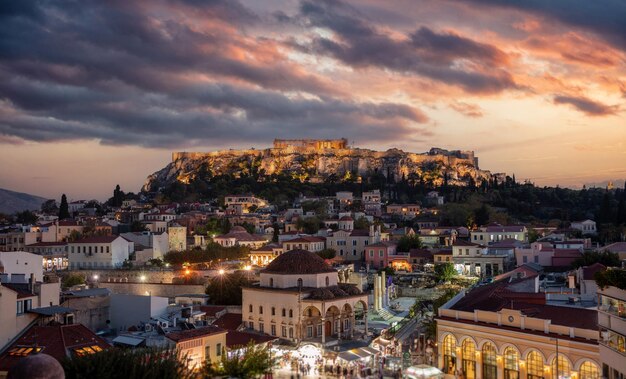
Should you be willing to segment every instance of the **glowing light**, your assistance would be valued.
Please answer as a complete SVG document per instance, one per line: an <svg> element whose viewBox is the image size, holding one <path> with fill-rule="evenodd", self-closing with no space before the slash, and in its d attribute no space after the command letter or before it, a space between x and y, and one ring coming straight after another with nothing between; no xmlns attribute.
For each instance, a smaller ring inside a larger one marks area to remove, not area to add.
<svg viewBox="0 0 626 379"><path fill-rule="evenodd" d="M251 270L251 266L250 265L246 265L244 268L244 270L249 271Z"/></svg>
<svg viewBox="0 0 626 379"><path fill-rule="evenodd" d="M100 277L96 274L97 275L93 275L93 279L96 280L100 279L98 278Z"/></svg>
<svg viewBox="0 0 626 379"><path fill-rule="evenodd" d="M223 275L225 273L224 269L221 269L217 272L221 275Z"/></svg>
<svg viewBox="0 0 626 379"><path fill-rule="evenodd" d="M141 275L139 279L141 280L139 281L143 281L142 282L146 280L146 276L145 275Z"/></svg>
<svg viewBox="0 0 626 379"><path fill-rule="evenodd" d="M185 275L189 275L190 274L190 270L188 269L185 270Z"/></svg>

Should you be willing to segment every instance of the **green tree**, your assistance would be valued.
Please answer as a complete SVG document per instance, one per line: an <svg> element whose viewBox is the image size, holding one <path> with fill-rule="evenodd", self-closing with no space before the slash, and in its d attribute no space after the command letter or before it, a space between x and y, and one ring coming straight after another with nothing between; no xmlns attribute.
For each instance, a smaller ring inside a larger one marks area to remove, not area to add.
<svg viewBox="0 0 626 379"><path fill-rule="evenodd" d="M133 221L130 226L131 232L141 232L146 231L148 230L145 224L144 224L139 221Z"/></svg>
<svg viewBox="0 0 626 379"><path fill-rule="evenodd" d="M280 231L280 227L278 223L273 223L272 225L273 231L272 242L277 243L279 240Z"/></svg>
<svg viewBox="0 0 626 379"><path fill-rule="evenodd" d="M70 218L69 207L67 200L66 194L62 194L60 206L59 207L59 211L58 216L60 220L62 220Z"/></svg>
<svg viewBox="0 0 626 379"><path fill-rule="evenodd" d="M78 285L85 284L85 278L83 275L79 274L70 274L63 277L62 282L62 287L65 288L69 288Z"/></svg>
<svg viewBox="0 0 626 379"><path fill-rule="evenodd" d="M303 231L308 234L313 234L317 233L323 224L318 217L314 216L315 217L305 217L307 218L302 217L297 219L296 226L298 229Z"/></svg>
<svg viewBox="0 0 626 379"><path fill-rule="evenodd" d="M88 354L83 356L73 355L62 362L65 373L67 379L78 379L83 378L102 379L117 378L122 376L126 379L160 378L167 379L191 379L196 377L187 365L185 359L179 357L177 350L149 349L120 349L112 348L95 354Z"/></svg>
<svg viewBox="0 0 626 379"><path fill-rule="evenodd" d="M268 347L259 345L255 345L251 340L248 345L242 348L241 346L237 347L228 354L224 350L221 354L221 359L219 363L214 363L206 360L201 370L201 374L203 378L214 378L220 376L226 376L234 378L243 378L241 379L255 378L268 372L276 365L276 358L272 356Z"/></svg>
<svg viewBox="0 0 626 379"><path fill-rule="evenodd" d="M242 294L241 287L248 286L253 282L248 273L240 272L234 272L230 274L217 275L211 278L206 289L206 294L209 294L211 304L226 305L242 305Z"/></svg>
<svg viewBox="0 0 626 379"><path fill-rule="evenodd" d="M41 205L41 211L42 213L50 215L57 214L59 210L55 200L51 199L46 201Z"/></svg>
<svg viewBox="0 0 626 379"><path fill-rule="evenodd" d="M573 268L577 268L591 265L595 263L600 263L608 267L619 267L621 263L618 254L613 253L609 251L605 251L601 252L594 251L584 253L581 257L575 260L572 264Z"/></svg>
<svg viewBox="0 0 626 379"><path fill-rule="evenodd" d="M331 259L335 258L336 254L336 250L331 248L327 248L315 253L323 259Z"/></svg>
<svg viewBox="0 0 626 379"><path fill-rule="evenodd" d="M370 223L364 216L361 217L354 221L354 229L368 229L370 225Z"/></svg>
<svg viewBox="0 0 626 379"><path fill-rule="evenodd" d="M474 222L479 226L485 225L489 223L490 217L490 213L489 209L486 204L483 203L479 208L474 211Z"/></svg>
<svg viewBox="0 0 626 379"><path fill-rule="evenodd" d="M434 268L435 276L438 281L442 281L446 282L449 281L457 275L457 273L452 263L447 262L440 264L436 264Z"/></svg>
<svg viewBox="0 0 626 379"><path fill-rule="evenodd" d="M30 211L26 210L21 212L17 212L15 215L15 220L17 223L24 224L32 224L36 223L38 219L37 215Z"/></svg>
<svg viewBox="0 0 626 379"><path fill-rule="evenodd" d="M603 289L609 286L616 287L623 290L626 290L626 270L622 269L611 269L603 271L599 271L594 274L594 278L599 288Z"/></svg>
<svg viewBox="0 0 626 379"><path fill-rule="evenodd" d="M420 237L417 235L406 235L402 236L398 242L397 249L398 252L408 252L412 249L418 249L423 247Z"/></svg>

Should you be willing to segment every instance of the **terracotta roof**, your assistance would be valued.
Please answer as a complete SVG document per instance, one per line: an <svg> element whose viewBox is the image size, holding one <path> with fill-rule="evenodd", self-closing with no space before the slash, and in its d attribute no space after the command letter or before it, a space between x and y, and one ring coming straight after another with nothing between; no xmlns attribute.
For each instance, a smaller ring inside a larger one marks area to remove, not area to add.
<svg viewBox="0 0 626 379"><path fill-rule="evenodd" d="M212 325L223 329L230 330L237 330L241 326L242 322L242 314L238 313L226 313L215 321Z"/></svg>
<svg viewBox="0 0 626 379"><path fill-rule="evenodd" d="M388 248L386 247L396 246L397 244L393 242L387 241L382 241L372 244L366 246L366 248L375 247L383 247Z"/></svg>
<svg viewBox="0 0 626 379"><path fill-rule="evenodd" d="M37 247L56 246L63 246L67 245L67 242L39 242L37 243L26 245L26 247Z"/></svg>
<svg viewBox="0 0 626 379"><path fill-rule="evenodd" d="M108 235L106 236L94 236L81 239L76 241L70 242L70 244L75 244L96 243L110 243L117 239L118 238L124 238L117 235Z"/></svg>
<svg viewBox="0 0 626 379"><path fill-rule="evenodd" d="M177 332L166 333L166 337L176 343L185 341L204 337L216 334L224 333L227 332L223 329L212 325L212 326L205 327Z"/></svg>
<svg viewBox="0 0 626 379"><path fill-rule="evenodd" d="M433 254L431 251L424 249L411 249L409 252L409 256L415 258L427 258L432 260L433 258Z"/></svg>
<svg viewBox="0 0 626 379"><path fill-rule="evenodd" d="M523 232L523 231L525 227L524 225L516 225L504 226L497 224L491 224L484 227L486 232Z"/></svg>
<svg viewBox="0 0 626 379"><path fill-rule="evenodd" d="M314 274L331 272L335 272L335 270L316 254L305 250L291 250L280 255L271 262L262 272L264 273L287 274Z"/></svg>
<svg viewBox="0 0 626 379"><path fill-rule="evenodd" d="M29 329L18 339L5 350L7 350L0 358L0 371L6 371L23 357L9 355L8 350L14 347L26 346L25 347L37 346L42 348L41 352L49 355L60 361L64 360L69 354L74 352L74 349L91 346L96 346L103 350L109 349L110 345L103 339L96 335L87 328L81 324L73 324L69 325L39 326L34 326Z"/></svg>
<svg viewBox="0 0 626 379"><path fill-rule="evenodd" d="M58 222L59 227L60 226L83 226L79 224L78 223L78 222L74 220L62 220Z"/></svg>
<svg viewBox="0 0 626 379"><path fill-rule="evenodd" d="M226 336L226 347L230 348L246 346L252 341L256 344L260 344L270 342L279 338L267 335L263 335L233 330L229 330Z"/></svg>
<svg viewBox="0 0 626 379"><path fill-rule="evenodd" d="M23 283L17 284L19 283L0 283L0 285L13 291L17 293L17 299L20 299L37 296L38 295L32 293L27 290L27 284Z"/></svg>
<svg viewBox="0 0 626 379"><path fill-rule="evenodd" d="M466 241L462 240L456 240L453 245L454 246L459 246L476 247L482 247L482 245Z"/></svg>
<svg viewBox="0 0 626 379"><path fill-rule="evenodd" d="M355 236L368 237L369 235L369 230L363 229L355 229L351 231L350 236Z"/></svg>
<svg viewBox="0 0 626 379"><path fill-rule="evenodd" d="M318 237L307 236L304 236L290 240L284 241L284 243L300 243L319 242L324 242L325 240L324 238Z"/></svg>
<svg viewBox="0 0 626 379"><path fill-rule="evenodd" d="M282 248L280 247L282 246L277 243L270 243L268 244L263 246L250 252L271 252L276 248ZM287 242L289 241L284 241Z"/></svg>
<svg viewBox="0 0 626 379"><path fill-rule="evenodd" d="M606 250L617 253L618 252L626 252L626 242L617 242L606 246L602 248L602 250Z"/></svg>

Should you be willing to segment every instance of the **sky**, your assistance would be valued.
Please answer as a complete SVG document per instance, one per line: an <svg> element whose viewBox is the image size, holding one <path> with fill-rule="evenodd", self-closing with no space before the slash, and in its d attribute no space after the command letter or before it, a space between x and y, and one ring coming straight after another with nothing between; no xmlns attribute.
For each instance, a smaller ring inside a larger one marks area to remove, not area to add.
<svg viewBox="0 0 626 379"><path fill-rule="evenodd" d="M622 184L626 174L626 2L622 0L341 0L264 0L162 0L144 1L108 0L24 0L0 2L0 187L52 198L64 193L71 199L107 199L117 183L126 191L138 191L148 175L168 164L173 151L208 151L234 148L269 147L274 138L346 138L355 146L384 150L395 147L419 153L435 147L476 151L482 169L506 173L537 184L576 187L609 179Z"/></svg>

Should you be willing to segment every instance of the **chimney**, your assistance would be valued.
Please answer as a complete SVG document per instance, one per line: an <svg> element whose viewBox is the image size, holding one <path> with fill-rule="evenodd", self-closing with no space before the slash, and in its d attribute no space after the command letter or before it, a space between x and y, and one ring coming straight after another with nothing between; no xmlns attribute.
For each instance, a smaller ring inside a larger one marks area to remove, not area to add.
<svg viewBox="0 0 626 379"><path fill-rule="evenodd" d="M35 278L34 273L31 273L30 275L28 288L30 292L34 294L35 280Z"/></svg>

